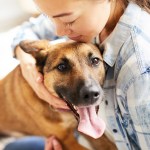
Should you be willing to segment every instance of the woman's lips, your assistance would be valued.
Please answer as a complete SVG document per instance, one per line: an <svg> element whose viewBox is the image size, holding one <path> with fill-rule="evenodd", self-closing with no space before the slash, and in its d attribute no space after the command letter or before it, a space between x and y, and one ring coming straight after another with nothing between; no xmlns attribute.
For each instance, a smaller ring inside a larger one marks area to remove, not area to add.
<svg viewBox="0 0 150 150"><path fill-rule="evenodd" d="M77 36L72 37L74 36L70 37L68 37L72 40L73 40L77 41L81 39L81 35Z"/></svg>

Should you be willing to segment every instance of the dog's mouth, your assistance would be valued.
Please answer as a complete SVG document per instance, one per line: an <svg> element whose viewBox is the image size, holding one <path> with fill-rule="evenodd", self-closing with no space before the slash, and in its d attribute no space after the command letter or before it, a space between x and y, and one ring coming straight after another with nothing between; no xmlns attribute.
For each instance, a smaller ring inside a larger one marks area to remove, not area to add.
<svg viewBox="0 0 150 150"><path fill-rule="evenodd" d="M74 115L77 121L79 122L80 117L77 111L77 107L70 102L71 101L66 100L66 98L63 98L63 99L67 104L67 105L70 109Z"/></svg>
<svg viewBox="0 0 150 150"><path fill-rule="evenodd" d="M101 137L104 132L105 128L105 124L103 120L98 117L97 114L99 107L100 106L92 106L94 105L86 106L78 107L71 103L70 101L66 100L67 99L63 97L63 99L67 104L70 109L73 113L79 124L78 125L78 131L79 131L96 139L100 137Z"/></svg>

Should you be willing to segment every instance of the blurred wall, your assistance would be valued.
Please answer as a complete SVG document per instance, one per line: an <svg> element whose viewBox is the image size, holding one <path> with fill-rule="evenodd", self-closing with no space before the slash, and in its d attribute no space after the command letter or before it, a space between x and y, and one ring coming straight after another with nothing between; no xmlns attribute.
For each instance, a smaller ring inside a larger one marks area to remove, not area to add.
<svg viewBox="0 0 150 150"><path fill-rule="evenodd" d="M0 0L0 33L3 32L4 32L12 28L26 20L31 16L36 13L37 13L37 11L33 2L33 0Z"/></svg>
<svg viewBox="0 0 150 150"><path fill-rule="evenodd" d="M33 0L0 0L0 79L2 78L10 72L18 63L18 61L12 57L12 51L11 44L13 40L14 36L17 32L16 26L29 19L29 17L36 15L37 15L38 12L37 11L34 4L33 5Z"/></svg>

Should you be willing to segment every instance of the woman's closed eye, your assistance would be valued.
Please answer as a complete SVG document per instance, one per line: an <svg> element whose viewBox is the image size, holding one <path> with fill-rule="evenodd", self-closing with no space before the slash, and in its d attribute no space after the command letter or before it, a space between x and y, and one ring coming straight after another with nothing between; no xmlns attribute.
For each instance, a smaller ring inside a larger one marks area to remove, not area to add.
<svg viewBox="0 0 150 150"><path fill-rule="evenodd" d="M70 27L71 26L75 23L76 20L73 21L64 23L66 24L65 25Z"/></svg>

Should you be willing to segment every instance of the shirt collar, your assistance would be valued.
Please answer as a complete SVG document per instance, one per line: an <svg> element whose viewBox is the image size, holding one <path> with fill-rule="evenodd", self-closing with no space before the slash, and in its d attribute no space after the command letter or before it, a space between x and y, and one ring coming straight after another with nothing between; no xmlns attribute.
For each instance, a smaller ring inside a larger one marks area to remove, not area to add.
<svg viewBox="0 0 150 150"><path fill-rule="evenodd" d="M124 13L121 17L115 28L112 33L108 36L106 40L104 40L100 47L103 47L104 51L103 54L103 58L106 63L110 66L112 67L115 64L119 51L125 42L131 35L131 30L135 24L138 19L141 9L140 7L133 3L129 3L129 4L126 9Z"/></svg>

